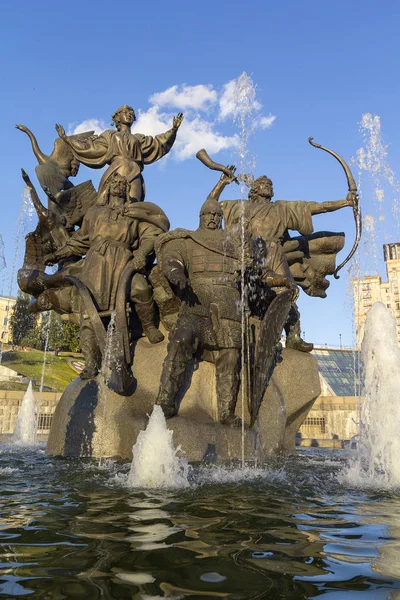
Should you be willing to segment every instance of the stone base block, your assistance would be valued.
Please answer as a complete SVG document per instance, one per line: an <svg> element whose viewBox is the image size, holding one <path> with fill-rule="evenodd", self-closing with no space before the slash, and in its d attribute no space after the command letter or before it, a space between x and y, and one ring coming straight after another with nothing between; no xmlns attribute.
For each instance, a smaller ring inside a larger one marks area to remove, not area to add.
<svg viewBox="0 0 400 600"><path fill-rule="evenodd" d="M157 394L163 361L165 357L167 342L151 346L146 339L141 339L136 345L133 371L136 381L135 389L128 396L120 396L111 391L101 382L100 377L90 381L74 380L65 390L56 408L47 446L48 454L70 457L116 457L127 460L132 459L132 448L139 432L145 428ZM246 460L295 451L295 434L320 392L317 364L313 357L293 350L283 350L283 360L276 368L263 400L255 427L251 429L246 426L244 444ZM174 431L173 439L176 446L180 445L187 460L191 461L240 459L242 455L242 434L241 429L216 424L217 408L214 365L202 362L189 373L183 390L179 415L168 421L168 427ZM241 415L241 390L238 397L237 414ZM250 422L245 398L245 423Z"/></svg>

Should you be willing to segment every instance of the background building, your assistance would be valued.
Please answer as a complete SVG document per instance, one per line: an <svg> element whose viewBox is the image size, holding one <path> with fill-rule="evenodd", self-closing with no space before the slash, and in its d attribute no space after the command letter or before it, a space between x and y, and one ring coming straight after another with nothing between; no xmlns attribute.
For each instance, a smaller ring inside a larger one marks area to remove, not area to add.
<svg viewBox="0 0 400 600"><path fill-rule="evenodd" d="M0 296L0 322L1 342L5 343L9 343L10 339L10 332L9 323L13 308L16 302L16 297Z"/></svg>
<svg viewBox="0 0 400 600"><path fill-rule="evenodd" d="M357 434L360 410L362 400L360 383L362 366L360 362L360 352L353 349L347 348L343 349L323 347L315 347L311 354L317 359L321 386L321 394L317 399L299 430L298 436L300 445L311 446L309 445L333 447L337 440L337 447L341 447L343 440L347 441Z"/></svg>
<svg viewBox="0 0 400 600"><path fill-rule="evenodd" d="M360 279L353 279L354 306L357 346L359 348L363 339L366 314L369 309L375 302L380 301L386 305L392 312L396 319L397 327L397 340L400 345L400 300L399 293L400 271L400 242L383 245L384 258L386 266L387 278L387 282L382 281L381 277L377 275L364 277Z"/></svg>

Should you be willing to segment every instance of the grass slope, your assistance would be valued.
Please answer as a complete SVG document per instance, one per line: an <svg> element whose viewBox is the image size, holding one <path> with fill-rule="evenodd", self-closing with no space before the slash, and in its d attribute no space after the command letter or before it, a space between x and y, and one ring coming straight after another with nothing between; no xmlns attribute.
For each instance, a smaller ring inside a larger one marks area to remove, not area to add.
<svg viewBox="0 0 400 600"><path fill-rule="evenodd" d="M3 366L10 368L36 382L36 390L40 384L44 354L42 351L34 350L30 350L26 352L18 351L14 352L10 351L3 354L2 362ZM54 356L53 354L47 353L44 377L44 386L52 388L52 390L62 392L69 383L77 377L77 373L70 367L67 361L67 357ZM0 382L0 389L26 389L26 384Z"/></svg>

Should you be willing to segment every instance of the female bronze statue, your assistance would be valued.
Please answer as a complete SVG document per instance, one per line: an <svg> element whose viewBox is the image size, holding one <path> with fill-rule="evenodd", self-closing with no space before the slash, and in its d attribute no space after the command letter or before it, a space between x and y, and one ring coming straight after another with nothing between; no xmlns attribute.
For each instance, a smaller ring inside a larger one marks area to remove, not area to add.
<svg viewBox="0 0 400 600"><path fill-rule="evenodd" d="M97 169L109 165L102 177L98 190L101 195L109 176L116 172L127 180L130 186L129 194L131 201L143 201L145 196L145 187L142 172L145 165L153 163L167 154L175 142L177 131L183 121L183 116L180 112L173 120L173 125L171 129L154 137L131 133L131 126L136 119L134 110L130 106L125 105L118 108L112 117L116 130L107 130L98 136L92 136L83 140L73 138L66 136L64 128L60 125L56 125L56 129L60 137L67 142L77 160L86 166Z"/></svg>

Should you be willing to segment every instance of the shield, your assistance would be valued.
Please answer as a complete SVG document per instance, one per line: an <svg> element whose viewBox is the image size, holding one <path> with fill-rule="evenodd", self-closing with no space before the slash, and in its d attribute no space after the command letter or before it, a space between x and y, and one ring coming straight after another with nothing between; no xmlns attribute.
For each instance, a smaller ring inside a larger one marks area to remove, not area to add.
<svg viewBox="0 0 400 600"><path fill-rule="evenodd" d="M293 298L292 291L286 290L276 296L269 306L261 323L256 348L252 377L253 385L250 405L251 421L251 426L254 425L266 389L273 372L276 362L277 346L279 342L283 328L287 320Z"/></svg>

